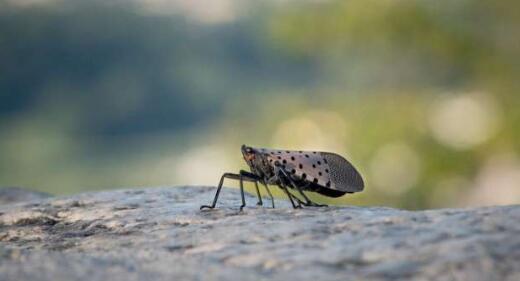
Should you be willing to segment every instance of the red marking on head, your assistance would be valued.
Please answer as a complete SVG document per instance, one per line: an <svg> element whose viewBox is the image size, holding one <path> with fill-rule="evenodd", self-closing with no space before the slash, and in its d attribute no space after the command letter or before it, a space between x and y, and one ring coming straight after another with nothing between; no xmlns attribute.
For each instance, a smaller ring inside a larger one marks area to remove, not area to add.
<svg viewBox="0 0 520 281"><path fill-rule="evenodd" d="M245 158L247 161L251 161L255 159L255 155L253 154L247 154L246 156L245 154Z"/></svg>

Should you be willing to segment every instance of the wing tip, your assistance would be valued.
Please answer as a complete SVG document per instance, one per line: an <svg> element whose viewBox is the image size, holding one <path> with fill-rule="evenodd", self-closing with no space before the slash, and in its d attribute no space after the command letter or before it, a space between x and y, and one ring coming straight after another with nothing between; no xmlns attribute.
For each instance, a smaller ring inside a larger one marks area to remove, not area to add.
<svg viewBox="0 0 520 281"><path fill-rule="evenodd" d="M365 184L363 178L357 169L344 157L336 153L332 153L322 152L322 153L329 163L329 167L331 168L331 175L337 183L342 183L339 185L343 185L344 189L343 191L352 193L364 191Z"/></svg>
<svg viewBox="0 0 520 281"><path fill-rule="evenodd" d="M363 191L365 187L365 183L364 183L363 179L359 173L356 174L359 176L359 182L356 183L356 184L348 186L349 190L349 192L351 192L356 193L354 192L359 192Z"/></svg>

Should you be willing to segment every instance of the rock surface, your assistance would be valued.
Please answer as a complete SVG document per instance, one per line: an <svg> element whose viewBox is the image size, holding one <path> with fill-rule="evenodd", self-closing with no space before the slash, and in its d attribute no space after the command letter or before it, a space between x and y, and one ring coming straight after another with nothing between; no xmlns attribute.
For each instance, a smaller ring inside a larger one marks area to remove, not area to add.
<svg viewBox="0 0 520 281"><path fill-rule="evenodd" d="M277 209L255 206L256 200L251 196L247 197L249 206L238 213L239 195L236 189L223 190L219 208L211 211L199 211L199 205L209 203L216 189L203 187L174 187L89 193L68 197L58 197L0 206L0 280L270 280L520 280L520 205L469 209L445 209L414 212L381 207L340 207L293 209L283 200L277 200Z"/></svg>

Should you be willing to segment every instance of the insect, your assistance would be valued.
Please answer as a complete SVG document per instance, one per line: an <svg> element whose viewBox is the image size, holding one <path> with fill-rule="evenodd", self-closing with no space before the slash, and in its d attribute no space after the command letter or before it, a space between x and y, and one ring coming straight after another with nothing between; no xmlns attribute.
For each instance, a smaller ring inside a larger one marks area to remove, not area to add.
<svg viewBox="0 0 520 281"><path fill-rule="evenodd" d="M237 174L233 173L224 173L221 178L214 198L211 205L201 205L200 210L215 208L225 178L239 181L242 201L241 210L245 207L243 181L254 182L258 199L257 205L263 204L259 189L258 182L263 185L270 197L273 209L275 207L273 197L267 185L276 185L284 191L294 208L300 208L304 206L328 206L322 204L318 204L310 200L303 191L312 191L328 197L336 198L348 193L361 192L364 188L364 183L360 174L353 165L340 155L327 152L282 150L259 148L242 145L241 150L245 161L250 168L250 172L242 170ZM303 201L289 191L293 190L301 194Z"/></svg>

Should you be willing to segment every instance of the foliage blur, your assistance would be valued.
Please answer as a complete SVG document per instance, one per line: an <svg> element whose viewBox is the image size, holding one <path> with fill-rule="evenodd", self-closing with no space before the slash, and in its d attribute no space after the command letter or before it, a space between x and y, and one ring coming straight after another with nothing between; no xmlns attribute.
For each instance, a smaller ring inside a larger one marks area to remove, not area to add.
<svg viewBox="0 0 520 281"><path fill-rule="evenodd" d="M232 0L194 1L133 0L129 1L21 0L0 0L0 186L21 186L57 194L121 187L197 184L215 185L221 173L245 168L239 149L243 143L259 147L334 151L344 155L359 168L367 183L365 192L335 200L319 199L334 204L379 204L410 209L519 203L520 199L520 75L520 1L387 1L365 0L333 1L244 1Z"/></svg>

